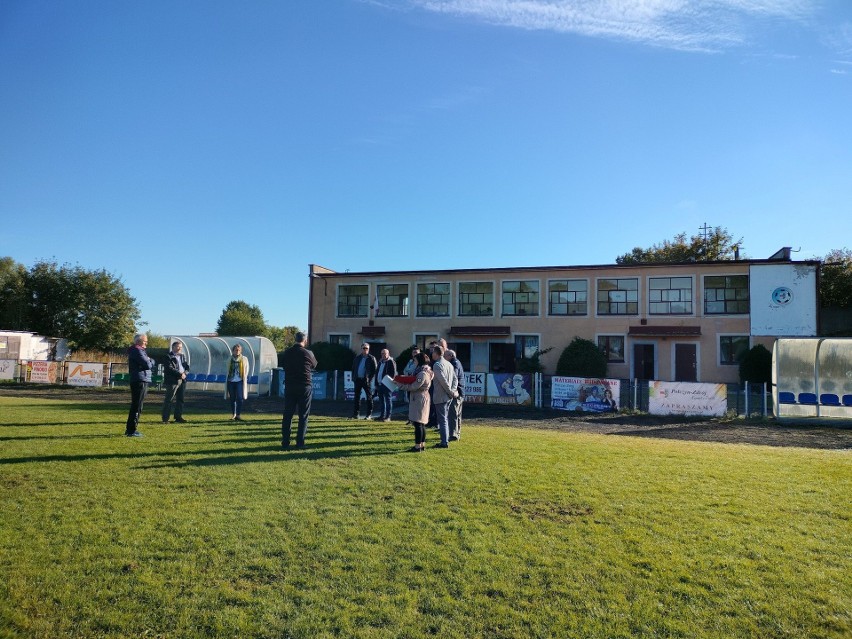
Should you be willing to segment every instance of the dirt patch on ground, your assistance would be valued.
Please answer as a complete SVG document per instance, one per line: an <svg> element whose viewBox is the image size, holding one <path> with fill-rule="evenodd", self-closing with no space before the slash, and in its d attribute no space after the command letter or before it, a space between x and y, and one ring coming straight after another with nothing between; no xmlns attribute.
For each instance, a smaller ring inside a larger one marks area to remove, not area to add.
<svg viewBox="0 0 852 639"><path fill-rule="evenodd" d="M529 428L590 433L725 443L736 443L788 447L842 450L852 450L852 424L823 425L781 422L773 419L719 419L664 417L645 414L620 414L593 415L568 413L549 409L530 409L502 406L469 404L464 407L464 423L514 428ZM0 387L0 396L72 400L121 405L129 405L128 388L106 388L100 389L10 384L5 384ZM227 405L221 394L212 392L187 392L185 411L189 417L193 410L201 412L227 411ZM245 413L278 414L283 413L283 399L278 397L250 397L244 408ZM345 417L351 414L351 403L339 401L314 401L312 414L335 417ZM152 389L146 404L148 411L161 405L163 393ZM405 406L395 409L394 421L407 419Z"/></svg>

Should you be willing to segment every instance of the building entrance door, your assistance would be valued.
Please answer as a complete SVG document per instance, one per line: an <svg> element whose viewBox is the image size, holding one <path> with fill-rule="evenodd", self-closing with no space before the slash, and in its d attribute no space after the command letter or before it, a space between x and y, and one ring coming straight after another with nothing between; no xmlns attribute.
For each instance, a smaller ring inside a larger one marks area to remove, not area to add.
<svg viewBox="0 0 852 639"><path fill-rule="evenodd" d="M697 382L697 349L696 344L690 344L675 344L675 381L684 382Z"/></svg>
<svg viewBox="0 0 852 639"><path fill-rule="evenodd" d="M633 377L637 379L646 380L652 380L655 376L655 348L654 344L634 344L633 349Z"/></svg>
<svg viewBox="0 0 852 639"><path fill-rule="evenodd" d="M493 342L489 344L489 372L496 373L515 373L515 345L510 343L495 343Z"/></svg>

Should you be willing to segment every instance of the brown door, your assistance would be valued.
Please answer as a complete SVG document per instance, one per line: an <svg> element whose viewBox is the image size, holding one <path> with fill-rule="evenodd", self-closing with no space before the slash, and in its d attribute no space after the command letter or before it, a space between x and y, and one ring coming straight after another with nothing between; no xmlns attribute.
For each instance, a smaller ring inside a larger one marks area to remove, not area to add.
<svg viewBox="0 0 852 639"><path fill-rule="evenodd" d="M655 349L653 344L634 344L633 353L633 364L634 378L644 380L650 380L654 379L655 363L654 353Z"/></svg>
<svg viewBox="0 0 852 639"><path fill-rule="evenodd" d="M515 345L503 343L489 343L489 372L496 373L515 373Z"/></svg>
<svg viewBox="0 0 852 639"><path fill-rule="evenodd" d="M697 381L697 348L695 344L675 344L675 381L688 382L693 382Z"/></svg>

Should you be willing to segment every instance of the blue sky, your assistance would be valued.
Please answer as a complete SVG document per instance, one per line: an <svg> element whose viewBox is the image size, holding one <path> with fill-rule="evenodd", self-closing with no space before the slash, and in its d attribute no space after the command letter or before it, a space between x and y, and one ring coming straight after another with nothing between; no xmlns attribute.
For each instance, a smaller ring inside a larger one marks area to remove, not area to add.
<svg viewBox="0 0 852 639"><path fill-rule="evenodd" d="M717 224L744 238L744 254L761 259L788 245L804 260L852 244L852 2L788 0L492 0L82 1L3 0L0 7L0 250L28 267L42 258L108 270L121 278L139 302L147 328L161 334L212 331L225 304L237 298L259 306L270 324L306 327L308 264L352 271L603 264L632 249Z"/></svg>

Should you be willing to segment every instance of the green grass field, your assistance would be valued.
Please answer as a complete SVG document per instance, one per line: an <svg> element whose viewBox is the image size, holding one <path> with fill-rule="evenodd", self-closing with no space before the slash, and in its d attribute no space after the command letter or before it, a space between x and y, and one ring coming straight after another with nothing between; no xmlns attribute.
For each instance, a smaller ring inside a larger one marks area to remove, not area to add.
<svg viewBox="0 0 852 639"><path fill-rule="evenodd" d="M280 452L280 417L251 415L245 423L228 422L221 414L191 414L192 424L162 426L154 400L140 426L145 439L122 437L126 406L0 396L0 637L852 637L852 459L850 452L703 443L476 426L466 428L461 442L450 449L405 454L413 437L403 422L373 423L314 417L306 451Z"/></svg>

